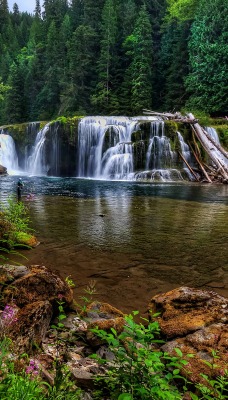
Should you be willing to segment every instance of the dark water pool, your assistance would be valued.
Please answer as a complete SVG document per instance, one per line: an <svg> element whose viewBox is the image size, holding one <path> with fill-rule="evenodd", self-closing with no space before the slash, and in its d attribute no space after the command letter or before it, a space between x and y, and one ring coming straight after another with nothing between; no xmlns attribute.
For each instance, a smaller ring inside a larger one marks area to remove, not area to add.
<svg viewBox="0 0 228 400"><path fill-rule="evenodd" d="M105 300L126 311L137 309L144 311L151 296L155 294L182 285L210 288L228 297L228 253L227 249L228 229L228 185L171 184L173 183L156 184L125 182L95 181L69 178L54 178L24 177L24 202L29 206L32 224L41 243L37 248L26 253L28 258L27 264L40 263L60 271L64 277L70 275L76 284L75 295L79 297L90 282L96 280L97 299ZM0 200L4 202L9 195L15 195L17 176L0 178ZM35 194L34 200L26 202L25 198L26 192Z"/></svg>

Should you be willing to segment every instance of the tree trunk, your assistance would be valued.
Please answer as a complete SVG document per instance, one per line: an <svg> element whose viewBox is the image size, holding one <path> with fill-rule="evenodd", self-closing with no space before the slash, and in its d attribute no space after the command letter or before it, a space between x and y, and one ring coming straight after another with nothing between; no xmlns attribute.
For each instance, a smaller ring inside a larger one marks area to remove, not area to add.
<svg viewBox="0 0 228 400"><path fill-rule="evenodd" d="M225 154L219 150L215 144L213 144L210 138L205 133L203 129L199 124L198 122L195 122L195 118L193 114L189 113L188 117L191 122L190 123L198 139L213 162L217 167L221 175L225 181L226 182L228 182L228 160Z"/></svg>

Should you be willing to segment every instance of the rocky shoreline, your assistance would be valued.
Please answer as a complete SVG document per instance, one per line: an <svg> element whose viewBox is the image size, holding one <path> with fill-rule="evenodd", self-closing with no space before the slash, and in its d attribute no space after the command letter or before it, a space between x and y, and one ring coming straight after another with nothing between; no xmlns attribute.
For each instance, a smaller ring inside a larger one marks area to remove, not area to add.
<svg viewBox="0 0 228 400"><path fill-rule="evenodd" d="M109 332L112 327L119 333L124 329L125 320L122 312L106 303L92 302L80 307L75 302L72 289L67 281L63 280L59 274L51 271L43 266L35 265L27 267L20 266L2 265L0 271L1 309L0 313L1 335L11 338L13 346L11 350L15 360L20 358L20 354L25 353L37 363L42 374L42 378L50 384L54 384L55 372L54 363L56 359L68 366L72 377L78 387L86 390L88 400L94 383L94 378L105 371L90 355L95 353L111 361L113 356L108 348L90 329L97 327ZM215 292L185 287L180 287L169 292L152 297L148 307L148 318L152 319L155 312L160 314L155 318L159 323L162 337L165 343L161 346L161 350L171 354L175 354L175 348L180 348L184 359L189 353L194 355L189 363L190 379L194 384L201 381L200 373L208 374L210 368L205 362L209 363L213 361L212 351L220 356L216 362L217 368L213 370L214 377L223 374L228 364L228 299L219 295ZM65 316L62 321L63 327L58 330L58 316L60 303L63 307ZM29 359L20 361L22 367L29 363Z"/></svg>

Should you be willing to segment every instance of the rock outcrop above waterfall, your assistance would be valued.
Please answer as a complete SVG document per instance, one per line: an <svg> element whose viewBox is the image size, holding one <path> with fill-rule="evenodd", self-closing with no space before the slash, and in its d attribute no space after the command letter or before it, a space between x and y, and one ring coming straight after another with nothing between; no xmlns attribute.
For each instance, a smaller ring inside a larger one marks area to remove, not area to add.
<svg viewBox="0 0 228 400"><path fill-rule="evenodd" d="M53 367L57 358L62 363L66 363L70 371L72 379L76 381L77 385L88 390L93 389L94 376L104 373L103 367L89 356L95 352L112 363L113 355L109 349L90 329L96 327L108 331L113 328L119 334L124 328L125 322L123 313L110 305L105 303L95 302L81 308L74 302L72 290L60 276L43 266L12 266L6 265L0 267L1 308L0 313L1 332L13 339L15 353L27 352L39 364L43 379L47 380L50 385L54 383ZM166 337L166 343L160 349L176 356L175 348L179 348L189 364L181 372L194 382L200 382L200 373L209 373L215 376L223 373L227 365L228 359L227 349L228 345L228 299L213 292L183 287L167 293L154 296L149 305L150 315L156 312L160 312L160 317L156 317L159 322L163 336ZM65 307L66 318L61 319L62 327L60 331L56 328L58 324L58 308L60 304ZM212 351L217 351L220 358L215 360L218 367L212 371L204 361L213 363ZM6 316L10 316L12 324L7 320ZM193 358L188 358L187 354L194 354ZM35 351L39 345L39 351Z"/></svg>
<svg viewBox="0 0 228 400"><path fill-rule="evenodd" d="M7 175L7 168L1 165L0 166L0 175Z"/></svg>

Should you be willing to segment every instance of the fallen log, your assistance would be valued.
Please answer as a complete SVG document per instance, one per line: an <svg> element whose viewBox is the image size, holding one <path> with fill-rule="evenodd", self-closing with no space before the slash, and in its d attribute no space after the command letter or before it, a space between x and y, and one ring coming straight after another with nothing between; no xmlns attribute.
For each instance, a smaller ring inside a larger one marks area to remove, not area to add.
<svg viewBox="0 0 228 400"><path fill-rule="evenodd" d="M180 156L190 171L197 181L199 181L198 177L190 166L187 161L184 157L180 151L178 152Z"/></svg>
<svg viewBox="0 0 228 400"><path fill-rule="evenodd" d="M223 148L219 143L216 143L214 139L210 136L206 130L202 128L203 131L206 136L207 136L208 140L210 140L215 147L227 158L228 158L228 152L224 149Z"/></svg>
<svg viewBox="0 0 228 400"><path fill-rule="evenodd" d="M228 164L227 159L224 155L223 153L219 152L219 151L207 137L204 132L202 127L197 123L195 123L195 119L194 115L190 113L189 115L188 113L188 118L192 121L191 125L197 138L211 159L217 167L218 168L221 175L224 180L224 182L228 182Z"/></svg>
<svg viewBox="0 0 228 400"><path fill-rule="evenodd" d="M193 149L190 143L189 144L189 145L194 156L202 171L205 177L209 183L212 183L212 181L206 171L199 159L196 153Z"/></svg>
<svg viewBox="0 0 228 400"><path fill-rule="evenodd" d="M212 161L214 165L217 169L215 172L220 175L224 183L228 183L228 153L218 144L214 141L200 125L197 120L192 113L187 114L187 116L182 116L181 113L177 112L173 114L171 113L159 113L147 109L143 109L144 114L155 115L159 116L165 119L176 121L176 122L189 123L196 137ZM210 181L209 175L206 180ZM195 147L199 153L198 146ZM194 134L193 137L194 140ZM205 170L204 174L205 176Z"/></svg>

